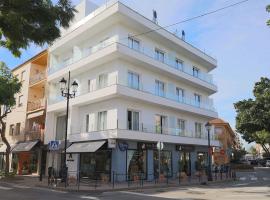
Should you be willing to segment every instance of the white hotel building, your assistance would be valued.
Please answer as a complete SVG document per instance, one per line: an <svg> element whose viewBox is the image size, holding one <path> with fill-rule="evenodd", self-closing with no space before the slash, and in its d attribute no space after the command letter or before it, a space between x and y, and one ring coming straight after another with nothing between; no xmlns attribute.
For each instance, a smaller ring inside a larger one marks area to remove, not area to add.
<svg viewBox="0 0 270 200"><path fill-rule="evenodd" d="M207 161L207 134L204 126L206 122L218 116L213 106L213 100L208 97L217 92L217 88L212 79L210 71L216 68L217 61L175 35L165 30L153 21L146 18L120 2L114 1L99 7L87 1L83 1L76 7L79 11L73 24L49 49L50 62L47 81L49 85L46 125L45 143L54 140L63 140L65 132L66 101L61 95L59 82L63 76L67 79L69 70L71 74L71 80L75 80L80 84L75 98L71 99L68 122L68 139L69 143L67 159L70 174L79 170L83 176L93 177L94 173L102 179L110 179L112 172L130 175L131 179L136 177L137 173L143 173L148 180L155 176L158 171L158 155L156 147L157 142L161 141L164 145L161 155L161 175L168 175L173 176L181 170L188 175L192 174L196 169L197 162L205 165ZM59 169L61 161L60 155L52 152L47 155L47 167L53 166ZM219 142L214 137L211 130L211 146L219 146Z"/></svg>

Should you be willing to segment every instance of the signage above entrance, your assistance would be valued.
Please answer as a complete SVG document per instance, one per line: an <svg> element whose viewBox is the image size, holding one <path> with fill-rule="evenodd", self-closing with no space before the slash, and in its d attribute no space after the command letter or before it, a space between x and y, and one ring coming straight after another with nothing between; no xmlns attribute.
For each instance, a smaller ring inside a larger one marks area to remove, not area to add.
<svg viewBox="0 0 270 200"><path fill-rule="evenodd" d="M195 148L194 146L182 145L176 145L176 151L191 152L192 152L196 149Z"/></svg>
<svg viewBox="0 0 270 200"><path fill-rule="evenodd" d="M124 142L118 142L118 146L121 152L122 151L126 151L128 148L128 143Z"/></svg>
<svg viewBox="0 0 270 200"><path fill-rule="evenodd" d="M148 143L138 142L137 144L138 150L153 150L157 149L156 144L157 143Z"/></svg>

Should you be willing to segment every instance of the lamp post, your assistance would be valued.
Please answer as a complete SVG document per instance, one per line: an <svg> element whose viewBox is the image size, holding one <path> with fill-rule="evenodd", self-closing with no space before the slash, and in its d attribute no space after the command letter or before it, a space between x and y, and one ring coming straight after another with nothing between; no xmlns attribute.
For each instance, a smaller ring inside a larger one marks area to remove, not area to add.
<svg viewBox="0 0 270 200"><path fill-rule="evenodd" d="M206 131L207 129L208 137L208 181L213 181L211 167L211 152L210 147L211 149L210 142L210 135L211 125L208 121L205 125Z"/></svg>
<svg viewBox="0 0 270 200"><path fill-rule="evenodd" d="M66 158L67 140L68 123L69 107L69 102L70 98L75 98L76 93L77 91L78 85L79 84L75 81L74 80L70 87L70 70L68 73L68 80L65 80L64 76L60 81L60 85L61 95L67 99L66 110L66 119L65 136L64 154L64 163L62 167L63 179L65 182L65 188L67 184L67 171Z"/></svg>

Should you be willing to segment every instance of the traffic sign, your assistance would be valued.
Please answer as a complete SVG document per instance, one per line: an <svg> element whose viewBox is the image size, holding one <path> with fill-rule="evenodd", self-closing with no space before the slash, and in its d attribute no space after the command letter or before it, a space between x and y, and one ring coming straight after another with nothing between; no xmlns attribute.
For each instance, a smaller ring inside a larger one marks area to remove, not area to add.
<svg viewBox="0 0 270 200"><path fill-rule="evenodd" d="M60 142L58 141L50 141L48 144L49 150L54 151L55 151L59 150Z"/></svg>

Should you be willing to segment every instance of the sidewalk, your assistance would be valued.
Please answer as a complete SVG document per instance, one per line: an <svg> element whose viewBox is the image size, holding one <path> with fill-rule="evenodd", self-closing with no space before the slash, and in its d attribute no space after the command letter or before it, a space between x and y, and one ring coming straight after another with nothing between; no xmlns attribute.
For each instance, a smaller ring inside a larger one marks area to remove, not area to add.
<svg viewBox="0 0 270 200"><path fill-rule="evenodd" d="M0 182L4 182L16 184L25 186L30 187L39 187L52 189L57 190L73 192L99 192L97 193L104 192L112 191L127 190L132 190L144 188L144 189L157 188L171 187L188 186L192 186L196 185L207 184L207 177L202 177L199 182L199 178L194 178L183 180L181 179L179 184L179 179L175 179L163 180L162 182L156 183L153 181L145 181L121 182L110 183L96 182L80 183L79 185L76 183L72 183L66 187L64 183L58 183L57 186L48 186L48 181L47 177L43 177L42 181L39 180L39 176L14 176L16 177L0 179ZM213 175L213 182L209 182L209 184L216 183L231 181L233 180L228 178L228 179L224 176L221 181L221 177L217 177L217 181Z"/></svg>

